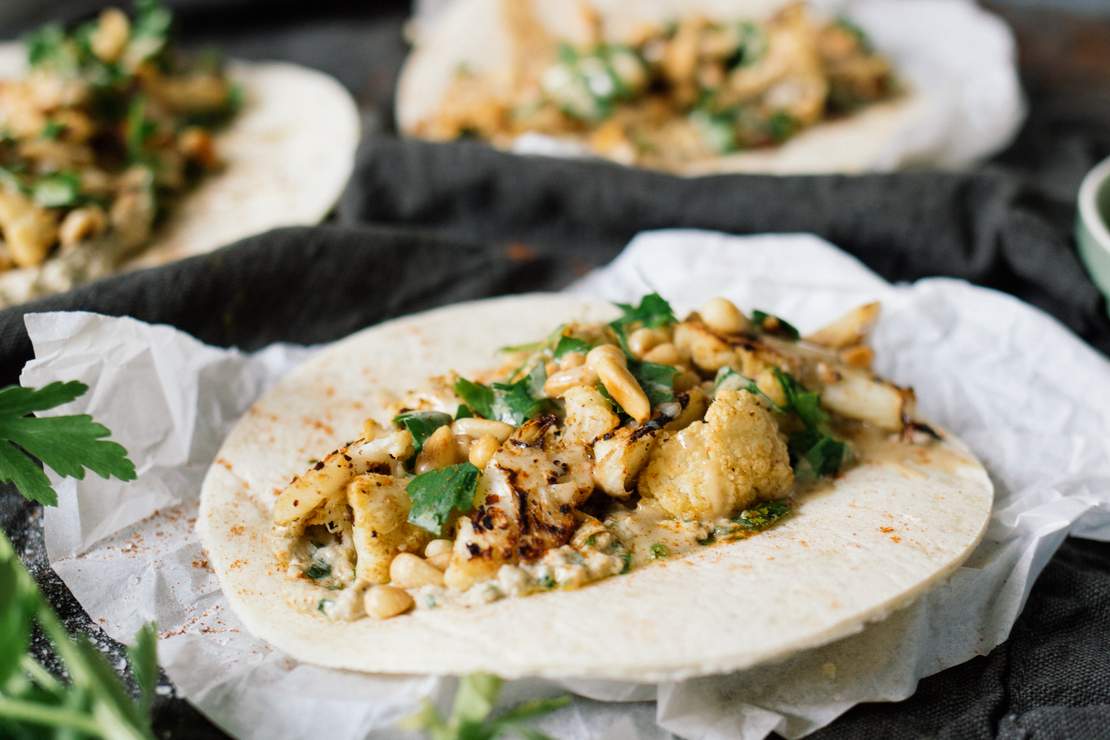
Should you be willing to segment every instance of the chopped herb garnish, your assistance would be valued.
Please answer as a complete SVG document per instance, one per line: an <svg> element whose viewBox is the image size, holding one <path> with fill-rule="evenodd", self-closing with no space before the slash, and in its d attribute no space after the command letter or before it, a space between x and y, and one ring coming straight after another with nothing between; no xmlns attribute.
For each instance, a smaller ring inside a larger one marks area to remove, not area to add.
<svg viewBox="0 0 1110 740"><path fill-rule="evenodd" d="M414 446L412 460L420 453L426 440L441 426L448 425L452 422L451 416L445 413L429 411L415 411L400 414L393 419L394 424L408 430L412 436Z"/></svg>
<svg viewBox="0 0 1110 740"><path fill-rule="evenodd" d="M473 418L473 413L469 407L465 404L460 404L457 409L455 415L454 419Z"/></svg>
<svg viewBox="0 0 1110 740"><path fill-rule="evenodd" d="M650 551L652 559L662 559L667 558L670 554L669 548L665 545L661 543L656 543L651 546Z"/></svg>
<svg viewBox="0 0 1110 740"><path fill-rule="evenodd" d="M472 412L484 418L494 418L493 411L494 394L492 389L483 384L475 382L460 377L454 384L454 392Z"/></svg>
<svg viewBox="0 0 1110 740"><path fill-rule="evenodd" d="M65 130L66 126L59 122L52 120L48 120L44 125L40 135L42 139L54 140L58 139Z"/></svg>
<svg viewBox="0 0 1110 740"><path fill-rule="evenodd" d="M156 122L146 117L146 100L144 96L138 94L132 101L128 109L125 124L125 135L128 157L133 162L143 162L147 160L146 143L153 136L157 129Z"/></svg>
<svg viewBox="0 0 1110 740"><path fill-rule="evenodd" d="M541 397L544 374L543 365L539 364L525 377L514 383L494 383L489 386L459 378L454 387L456 394L476 413L484 418L502 421L510 424L515 427L551 408L549 400Z"/></svg>
<svg viewBox="0 0 1110 740"><path fill-rule="evenodd" d="M797 341L800 337L800 333L792 324L777 316L758 310L753 310L752 315L753 322L765 333L784 337L793 341Z"/></svg>
<svg viewBox="0 0 1110 740"><path fill-rule="evenodd" d="M313 560L309 568L304 572L307 577L313 580L319 580L327 577L331 574L332 570L330 565L321 561Z"/></svg>
<svg viewBox="0 0 1110 740"><path fill-rule="evenodd" d="M720 154L730 153L738 149L739 145L736 122L733 116L727 113L713 112L700 107L689 114L689 119L700 136L713 152Z"/></svg>
<svg viewBox="0 0 1110 740"><path fill-rule="evenodd" d="M800 127L799 121L793 116L783 111L777 111L767 120L767 133L774 142L779 143L785 141L796 133Z"/></svg>
<svg viewBox="0 0 1110 740"><path fill-rule="evenodd" d="M330 599L322 598L318 602L317 607L317 611L326 614L328 607L334 602Z"/></svg>
<svg viewBox="0 0 1110 740"><path fill-rule="evenodd" d="M427 472L416 476L410 480L406 488L411 501L408 521L438 536L442 534L444 525L448 522L453 512L465 513L471 510L480 474L478 468L467 462Z"/></svg>
<svg viewBox="0 0 1110 740"><path fill-rule="evenodd" d="M41 206L48 207L65 207L74 205L80 201L80 178L75 172L63 171L41 177L33 184L31 192L32 199Z"/></svg>
<svg viewBox="0 0 1110 740"><path fill-rule="evenodd" d="M622 574L626 574L631 570L632 562L632 555L630 551L626 551L621 554L622 562L622 568L620 572Z"/></svg>
<svg viewBox="0 0 1110 740"><path fill-rule="evenodd" d="M670 304L657 293L650 293L643 297L637 307L630 304L615 303L622 311L622 316L609 324L617 336L622 348L627 354L631 354L628 347L627 340L628 329L634 325L641 328L654 328L666 326L676 323L677 319Z"/></svg>
<svg viewBox="0 0 1110 740"><path fill-rule="evenodd" d="M537 579L537 584L542 588L548 590L553 589L555 586L554 578L549 574L545 573Z"/></svg>
<svg viewBox="0 0 1110 740"><path fill-rule="evenodd" d="M628 368L646 394L652 406L674 400L674 379L678 371L675 367L668 365L630 360L628 364Z"/></svg>
<svg viewBox="0 0 1110 740"><path fill-rule="evenodd" d="M774 500L762 502L743 511L731 521L746 530L755 531L761 531L766 529L789 514L791 510L791 506L789 500Z"/></svg>
<svg viewBox="0 0 1110 740"><path fill-rule="evenodd" d="M592 350L592 345L584 340L569 336L561 335L553 351L553 358L560 359L563 355L574 352L585 354Z"/></svg>
<svg viewBox="0 0 1110 740"><path fill-rule="evenodd" d="M804 430L790 435L789 446L791 461L797 474L803 477L818 477L837 473L847 458L848 446L832 434L828 427L828 416L820 404L820 393L808 391L793 377L779 368L774 368L774 374L783 390L786 402L782 410L795 413L805 426Z"/></svg>

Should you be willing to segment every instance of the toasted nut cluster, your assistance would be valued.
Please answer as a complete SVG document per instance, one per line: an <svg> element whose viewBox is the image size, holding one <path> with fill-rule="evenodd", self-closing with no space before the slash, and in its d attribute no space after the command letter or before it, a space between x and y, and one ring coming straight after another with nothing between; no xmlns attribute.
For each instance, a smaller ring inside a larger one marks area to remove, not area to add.
<svg viewBox="0 0 1110 740"><path fill-rule="evenodd" d="M699 312L703 322L713 331L722 334L737 334L750 328L750 324L746 318L730 300L720 297L716 297L707 302Z"/></svg>
<svg viewBox="0 0 1110 740"><path fill-rule="evenodd" d="M406 612L414 607L414 599L403 589L387 585L376 585L368 589L363 597L364 608L368 615L377 619L388 619Z"/></svg>
<svg viewBox="0 0 1110 740"><path fill-rule="evenodd" d="M629 348L633 355L639 358L643 358L651 349L665 342L669 341L670 337L668 333L662 329L652 328L641 328L634 331L628 336L627 340Z"/></svg>
<svg viewBox="0 0 1110 740"><path fill-rule="evenodd" d="M443 586L443 573L433 565L416 555L409 553L399 553L390 564L390 581L393 585L405 588L417 588L428 585Z"/></svg>
<svg viewBox="0 0 1110 740"><path fill-rule="evenodd" d="M642 423L648 420L651 414L651 404L645 393L627 367L627 361L620 349L612 345L602 345L591 350L587 356L587 366L593 369L606 390L625 412L638 422Z"/></svg>

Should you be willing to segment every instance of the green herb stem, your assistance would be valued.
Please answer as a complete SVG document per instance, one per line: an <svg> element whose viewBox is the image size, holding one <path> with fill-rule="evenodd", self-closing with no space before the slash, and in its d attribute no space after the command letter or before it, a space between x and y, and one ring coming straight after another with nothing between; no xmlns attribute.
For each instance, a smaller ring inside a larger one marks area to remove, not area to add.
<svg viewBox="0 0 1110 740"><path fill-rule="evenodd" d="M71 729L86 735L97 737L102 736L102 726L90 716L68 709L52 706L47 706L10 698L0 697L0 718L16 722L27 722L40 725Z"/></svg>

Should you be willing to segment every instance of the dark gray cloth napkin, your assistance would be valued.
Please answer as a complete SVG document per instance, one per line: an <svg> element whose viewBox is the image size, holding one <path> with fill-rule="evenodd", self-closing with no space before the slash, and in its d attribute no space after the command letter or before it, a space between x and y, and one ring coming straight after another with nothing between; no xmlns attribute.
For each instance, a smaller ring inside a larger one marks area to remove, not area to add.
<svg viewBox="0 0 1110 740"><path fill-rule="evenodd" d="M744 233L810 231L838 244L891 281L946 274L1010 292L1047 310L1104 353L1110 353L1110 326L1104 302L1082 269L1070 238L1074 189L1083 170L1110 152L1110 111L1030 91L1034 114L1018 142L990 167L971 173L924 172L858 177L777 178L728 176L687 180L605 164L512 157L472 143L434 144L400 141L389 133L393 81L403 54L404 3L180 0L182 30L195 44L217 43L238 57L290 59L332 72L357 94L369 114L356 172L330 226L269 232L215 253L158 269L120 276L0 314L0 383L14 382L31 352L21 318L26 311L89 310L171 324L213 344L254 349L275 341L324 343L386 318L451 302L512 292L558 289L586 270L611 260L633 234L643 229L682 226ZM858 706L814 737L1097 737L1110 732L1110 545L1069 539L1041 576L1009 640L986 655L926 679L906 702ZM10 491L0 493L0 522L72 630L97 631L44 560L39 512ZM45 17L74 17L103 1L74 0L46 5L25 0L0 3L0 35L13 35ZM219 731L178 698L158 697L155 726L164 737L221 737Z"/></svg>

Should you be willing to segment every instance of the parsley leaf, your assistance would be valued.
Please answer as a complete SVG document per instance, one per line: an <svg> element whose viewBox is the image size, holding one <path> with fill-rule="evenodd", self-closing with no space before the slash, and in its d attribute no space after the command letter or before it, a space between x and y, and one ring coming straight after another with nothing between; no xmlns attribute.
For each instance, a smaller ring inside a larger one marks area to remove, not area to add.
<svg viewBox="0 0 1110 740"><path fill-rule="evenodd" d="M564 335L559 338L553 352L553 356L556 360L568 353L575 352L583 354L587 353L592 349L592 345L584 340L569 336Z"/></svg>
<svg viewBox="0 0 1110 740"><path fill-rule="evenodd" d="M40 177L33 185L31 191L32 199L41 206L51 208L73 206L80 200L80 188L81 182L78 174L70 171L63 171Z"/></svg>
<svg viewBox="0 0 1110 740"><path fill-rule="evenodd" d="M471 410L484 418L502 421L517 426L547 410L550 406L549 400L542 397L542 389L545 377L543 365L538 363L524 378L513 383L494 383L488 386L461 378L455 383L454 390Z"/></svg>
<svg viewBox="0 0 1110 740"><path fill-rule="evenodd" d="M24 497L48 505L56 505L57 497L46 475L32 460L32 455L61 476L83 479L86 467L104 478L114 477L124 481L135 480L136 471L124 448L117 443L102 439L110 435L110 431L87 415L40 417L26 416L31 412L47 410L71 401L87 391L87 386L78 382L54 382L38 390L16 386L0 389L0 481L13 483Z"/></svg>
<svg viewBox="0 0 1110 740"><path fill-rule="evenodd" d="M674 379L678 371L674 366L648 362L628 361L628 368L648 397L650 404L654 406L674 400Z"/></svg>
<svg viewBox="0 0 1110 740"><path fill-rule="evenodd" d="M797 341L800 337L799 331L790 323L779 317L760 310L753 310L752 315L753 322L765 333L784 337L792 341Z"/></svg>
<svg viewBox="0 0 1110 740"><path fill-rule="evenodd" d="M657 293L653 292L644 296L637 307L630 304L615 303L622 311L622 316L609 324L617 336L623 350L628 354L627 333L630 326L637 325L644 328L656 328L676 323L677 319L670 304Z"/></svg>
<svg viewBox="0 0 1110 740"><path fill-rule="evenodd" d="M484 418L494 418L493 411L494 394L492 390L483 384L470 381L461 377L455 383L453 388L455 393L472 412Z"/></svg>
<svg viewBox="0 0 1110 740"><path fill-rule="evenodd" d="M125 138L128 157L132 162L145 162L147 157L146 143L155 133L157 129L157 124L146 116L146 100L144 96L138 94L132 101L128 108L125 123Z"/></svg>
<svg viewBox="0 0 1110 740"><path fill-rule="evenodd" d="M471 511L480 473L477 467L467 462L427 472L412 478L406 488L411 501L408 521L438 536L454 511L465 513Z"/></svg>
<svg viewBox="0 0 1110 740"><path fill-rule="evenodd" d="M738 516L734 517L732 521L744 529L756 531L761 531L768 528L791 512L791 506L789 500L774 500L762 502L741 512Z"/></svg>
<svg viewBox="0 0 1110 740"><path fill-rule="evenodd" d="M440 427L452 423L452 417L446 413L429 411L421 412L414 411L400 414L393 419L393 423L408 430L413 438L414 447L411 461L415 459L422 449L424 442Z"/></svg>
<svg viewBox="0 0 1110 740"><path fill-rule="evenodd" d="M51 140L57 140L66 129L65 125L57 121L52 120L48 120L44 125L40 134L41 138Z"/></svg>
<svg viewBox="0 0 1110 740"><path fill-rule="evenodd" d="M774 368L773 372L786 397L786 403L781 410L794 412L805 426L804 430L790 435L788 446L796 474L806 477L812 476L817 477L836 474L848 456L847 444L832 435L828 428L828 415L820 405L820 393L807 390L793 377L779 368Z"/></svg>
<svg viewBox="0 0 1110 740"><path fill-rule="evenodd" d="M405 729L425 732L433 740L494 740L514 733L530 740L542 740L548 736L527 726L526 722L559 709L570 703L570 696L527 700L495 717L491 717L503 684L502 679L488 674L476 673L461 677L450 716L445 720L432 702L426 699L418 713L402 721L401 725Z"/></svg>

